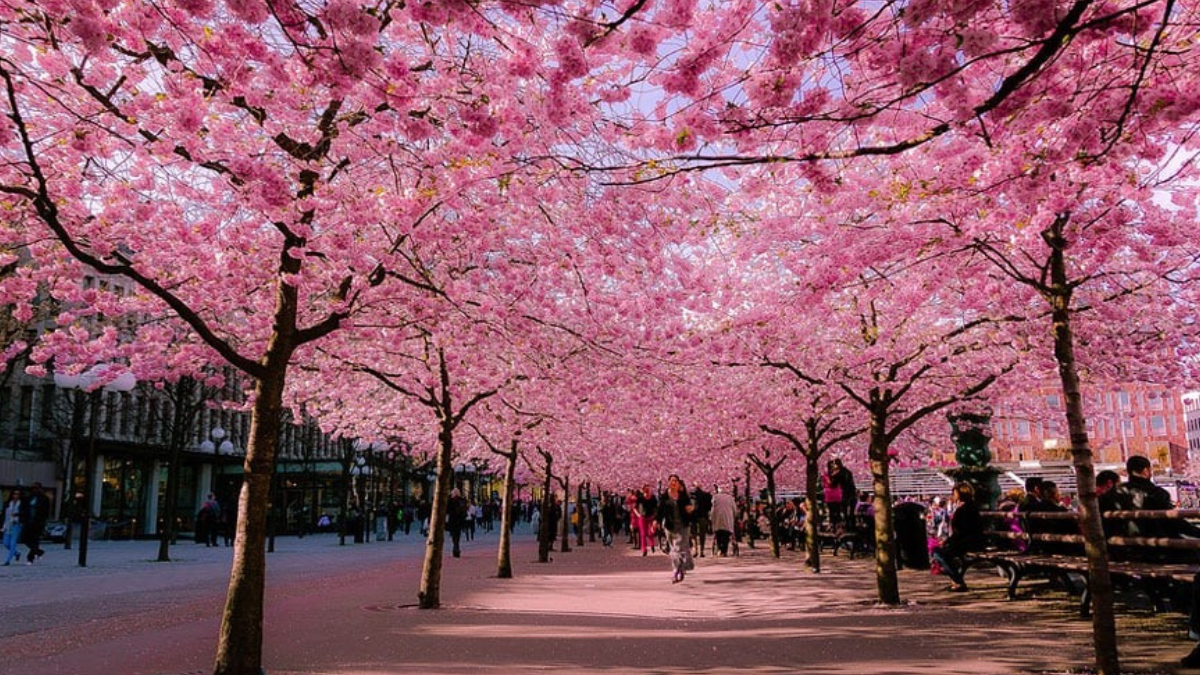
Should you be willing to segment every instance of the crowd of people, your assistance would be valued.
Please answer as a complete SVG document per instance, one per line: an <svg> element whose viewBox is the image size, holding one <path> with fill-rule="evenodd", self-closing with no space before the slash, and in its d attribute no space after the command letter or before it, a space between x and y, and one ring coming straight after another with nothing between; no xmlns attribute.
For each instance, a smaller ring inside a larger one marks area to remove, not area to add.
<svg viewBox="0 0 1200 675"><path fill-rule="evenodd" d="M1185 518L1104 516L1113 512L1169 511L1178 507L1170 493L1152 480L1152 463L1145 456L1133 455L1126 462L1126 478L1123 482L1115 471L1105 470L1096 474L1096 492L1105 535L1145 539L1200 539L1200 528ZM929 518L933 561L951 581L948 590L955 592L968 590L962 575L967 554L985 547L985 526L973 487L966 482L954 486L950 504L944 508L937 502L933 502ZM998 510L1012 514L1072 512L1072 504L1055 482L1038 477L1026 478L1024 489L1006 493L999 502ZM1157 547L1144 549L1132 548L1113 549L1109 554L1125 560L1160 563L1178 562L1197 563L1200 559L1195 548ZM1007 522L1017 533L1023 526L1026 534L1080 535L1079 519L1042 517L1008 518ZM1042 553L1079 553L1080 547L1071 538L1039 537L1011 538L1020 551L1035 550ZM1176 601L1189 608L1189 633L1200 640L1200 577L1198 573L1188 588L1178 588ZM1200 667L1200 649L1200 644L1180 662L1186 667Z"/></svg>
<svg viewBox="0 0 1200 675"><path fill-rule="evenodd" d="M712 552L719 557L736 553L741 541L753 548L756 541L769 538L773 526L777 540L791 551L802 546L809 511L803 498L793 497L772 503L765 499L753 500L741 498L725 487L714 484L709 491L699 487L688 489L680 477L673 474L657 489L646 483L621 493L606 491L592 507L591 517L604 543L610 546L617 536L624 534L628 544L645 556L660 550L672 558L672 581L679 583L694 565L693 556L705 557L712 536ZM853 530L873 514L869 494L857 492L852 474L839 459L829 460L823 480L823 520L840 532ZM574 503L566 506L573 525L579 525Z"/></svg>
<svg viewBox="0 0 1200 675"><path fill-rule="evenodd" d="M655 489L648 482L620 493L607 491L589 503L586 517L573 500L565 505L556 497L546 515L535 500L518 500L514 505L514 520L536 524L547 516L557 524L565 516L578 536L585 524L596 529L604 545L609 546L621 535L644 556L659 550L671 556L673 582L682 582L694 565L693 554L704 558L711 535L714 555L727 556L743 541L749 546L770 536L773 527L777 542L791 550L803 547L809 510L803 497L793 497L776 502L743 500L725 487L714 485L710 491L695 486L690 491L678 475L672 475ZM944 502L940 495L918 501L933 566L950 579L949 591L967 591L962 564L968 553L984 547L984 524L975 489L970 483L958 483ZM872 494L858 491L852 474L838 458L830 459L822 476L820 527L837 534L874 526ZM12 489L4 509L2 525L5 566L21 559L23 545L27 565L45 554L38 543L51 507L39 483L27 491ZM1176 507L1169 493L1151 481L1151 464L1145 457L1133 456L1128 459L1125 482L1113 471L1101 471L1096 478L1101 511L1160 510ZM490 532L499 518L500 502L496 497L478 504L455 489L448 503L447 530L452 540L452 556L461 556L461 540L472 541L478 527ZM1072 505L1053 481L1029 477L1024 488L1000 497L997 509L1019 513L1067 511ZM1147 537L1200 536L1200 529L1181 519L1105 520L1105 533ZM429 532L430 505L425 502L388 506L376 513L386 520L387 535L412 532L416 524L422 536ZM227 512L210 493L197 515L197 542L215 547ZM1053 533L1078 533L1078 524L1073 519L1032 519L1022 525ZM348 518L362 530L367 511L350 507ZM334 526L327 513L314 526ZM1031 539L1014 539L1028 547ZM550 529L553 537L560 531L557 526ZM1050 552L1055 544L1041 544Z"/></svg>

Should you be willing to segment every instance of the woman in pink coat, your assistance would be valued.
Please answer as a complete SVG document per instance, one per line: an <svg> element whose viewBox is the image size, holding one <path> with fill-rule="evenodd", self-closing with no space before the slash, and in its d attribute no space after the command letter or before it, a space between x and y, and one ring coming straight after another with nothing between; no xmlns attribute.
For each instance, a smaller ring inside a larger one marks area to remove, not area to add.
<svg viewBox="0 0 1200 675"><path fill-rule="evenodd" d="M633 514L639 539L639 544L643 556L647 556L647 550L654 550L654 536L655 518L658 507L658 501L650 486L646 483L636 498L636 502Z"/></svg>

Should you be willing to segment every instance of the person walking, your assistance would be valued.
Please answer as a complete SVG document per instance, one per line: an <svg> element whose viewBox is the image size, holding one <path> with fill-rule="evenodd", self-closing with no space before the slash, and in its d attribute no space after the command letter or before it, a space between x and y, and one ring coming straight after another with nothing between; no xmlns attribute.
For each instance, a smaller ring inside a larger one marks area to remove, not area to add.
<svg viewBox="0 0 1200 675"><path fill-rule="evenodd" d="M420 536L428 536L430 529L430 521L432 510L432 504L427 500L423 500L418 507L417 518L421 523L420 530Z"/></svg>
<svg viewBox="0 0 1200 675"><path fill-rule="evenodd" d="M641 516L637 506L639 492L636 488L632 488L626 491L624 498L624 510L626 514L627 522L626 530L627 536L627 541L633 548L637 548L639 544L637 539L640 529L640 525L639 521Z"/></svg>
<svg viewBox="0 0 1200 675"><path fill-rule="evenodd" d="M697 486L691 495L694 506L692 533L696 541L699 552L699 557L705 557L707 537L711 527L711 515L713 496Z"/></svg>
<svg viewBox="0 0 1200 675"><path fill-rule="evenodd" d="M718 485L714 497L710 516L711 524L715 535L718 554L723 557L728 555L730 541L735 531L737 506L735 498Z"/></svg>
<svg viewBox="0 0 1200 675"><path fill-rule="evenodd" d="M197 514L196 525L196 543L202 543L207 547L218 546L218 538L220 527L221 508L214 494L210 492L202 504Z"/></svg>
<svg viewBox="0 0 1200 675"><path fill-rule="evenodd" d="M237 513L236 502L227 502L224 506L218 502L220 513L220 528L223 542L226 547L232 547L234 543L236 535ZM307 528L309 524L307 519L302 527ZM312 518L306 513L305 518Z"/></svg>
<svg viewBox="0 0 1200 675"><path fill-rule="evenodd" d="M602 543L605 547L611 547L618 525L617 512L618 514L617 496L609 493L604 493L600 510L601 539Z"/></svg>
<svg viewBox="0 0 1200 675"><path fill-rule="evenodd" d="M455 488L451 493L447 506L446 528L452 538L452 555L456 558L461 557L461 537L467 521L469 507L467 501L461 495L459 489Z"/></svg>
<svg viewBox="0 0 1200 675"><path fill-rule="evenodd" d="M480 519L480 510L473 500L468 502L467 511L467 515L464 522L466 537L467 542L474 541L477 523Z"/></svg>
<svg viewBox="0 0 1200 675"><path fill-rule="evenodd" d="M686 572L694 569L694 562L692 558L690 545L692 520L695 508L682 480L676 474L669 475L667 487L658 504L656 520L666 533L670 546L670 556L673 572L672 583L678 583L684 580Z"/></svg>
<svg viewBox="0 0 1200 675"><path fill-rule="evenodd" d="M649 484L645 484L640 493L636 495L635 510L638 516L635 522L637 528L639 543L643 556L647 555L648 549L654 551L653 539L656 515L658 511L658 499L653 493Z"/></svg>
<svg viewBox="0 0 1200 675"><path fill-rule="evenodd" d="M7 553L3 565L8 566L15 559L20 560L19 546L22 527L21 515L22 507L22 494L20 488L15 488L10 493L10 497L4 508L2 519L0 525L3 531L3 546Z"/></svg>
<svg viewBox="0 0 1200 675"><path fill-rule="evenodd" d="M24 501L21 520L22 519L21 538L28 548L27 559L27 564L31 564L38 558L44 556L45 552L40 546L40 540L50 513L50 503L40 482L34 482L29 495Z"/></svg>

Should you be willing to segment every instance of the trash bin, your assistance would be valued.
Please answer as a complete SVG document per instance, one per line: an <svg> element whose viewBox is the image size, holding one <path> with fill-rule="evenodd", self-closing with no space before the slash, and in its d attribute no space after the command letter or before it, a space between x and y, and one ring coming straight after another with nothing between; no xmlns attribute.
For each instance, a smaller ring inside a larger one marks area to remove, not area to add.
<svg viewBox="0 0 1200 675"><path fill-rule="evenodd" d="M929 569L930 563L925 522L925 507L918 502L902 502L894 507L893 512L899 568Z"/></svg>

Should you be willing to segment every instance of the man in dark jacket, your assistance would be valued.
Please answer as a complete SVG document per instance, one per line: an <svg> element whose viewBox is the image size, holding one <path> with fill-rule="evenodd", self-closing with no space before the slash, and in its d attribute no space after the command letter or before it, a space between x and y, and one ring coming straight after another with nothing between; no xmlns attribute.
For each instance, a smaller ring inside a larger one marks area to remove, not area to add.
<svg viewBox="0 0 1200 675"><path fill-rule="evenodd" d="M21 537L29 549L27 563L31 564L45 553L40 547L40 540L50 513L50 505L49 500L43 491L43 485L39 482L34 482L29 495L24 499L21 509L21 521L23 525Z"/></svg>
<svg viewBox="0 0 1200 675"><path fill-rule="evenodd" d="M1169 492L1153 483L1151 462L1145 456L1133 455L1127 460L1126 467L1128 475L1127 481L1113 489L1114 499L1120 510L1173 510L1175 506ZM1188 522L1179 518L1161 519L1145 518L1129 520L1127 526L1129 536L1146 537L1200 537L1200 529ZM1193 638L1200 638L1200 575L1195 575L1190 591L1192 607L1189 616L1189 632ZM1200 645L1180 661L1183 666L1191 668L1200 667ZM1194 553L1190 551L1178 551L1178 558L1167 553L1156 558L1164 562L1176 560L1194 562Z"/></svg>
<svg viewBox="0 0 1200 675"><path fill-rule="evenodd" d="M462 497L460 492L456 487L451 493L447 506L447 512L446 527L452 537L452 555L456 558L461 557L461 535L466 523L468 506L466 499Z"/></svg>
<svg viewBox="0 0 1200 675"><path fill-rule="evenodd" d="M705 557L705 550L708 531L711 527L710 518L713 498L711 494L697 487L691 495L694 506L692 527L694 538L698 541L699 557Z"/></svg>
<svg viewBox="0 0 1200 675"><path fill-rule="evenodd" d="M1120 510L1170 510L1175 508L1170 495L1166 490L1153 482L1151 462L1145 456L1133 455L1125 462L1128 475L1127 481L1113 489L1113 502L1118 505ZM1180 536L1183 520L1147 519L1129 519L1126 532L1129 536L1150 537L1165 537Z"/></svg>

